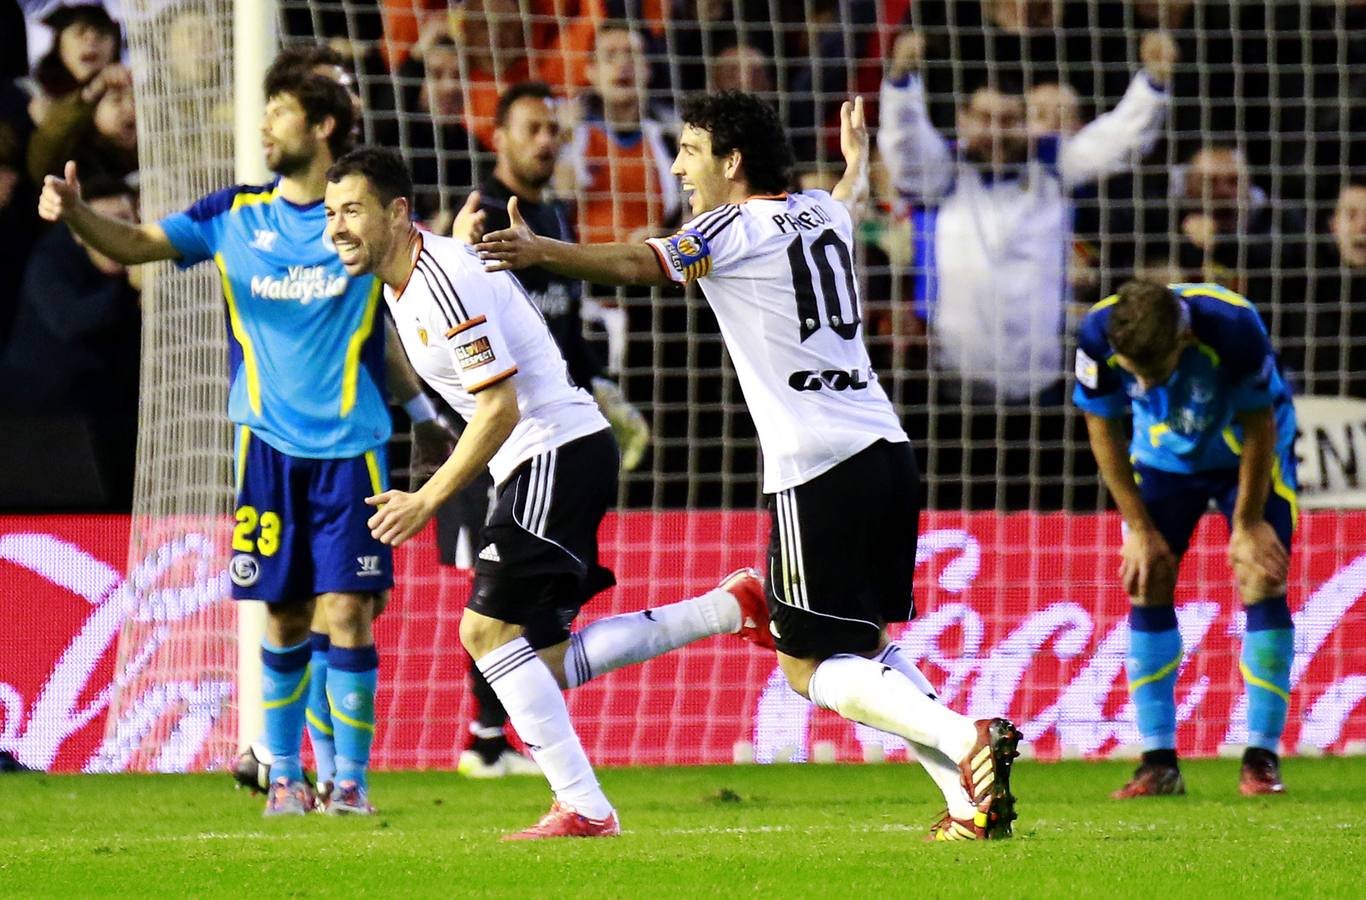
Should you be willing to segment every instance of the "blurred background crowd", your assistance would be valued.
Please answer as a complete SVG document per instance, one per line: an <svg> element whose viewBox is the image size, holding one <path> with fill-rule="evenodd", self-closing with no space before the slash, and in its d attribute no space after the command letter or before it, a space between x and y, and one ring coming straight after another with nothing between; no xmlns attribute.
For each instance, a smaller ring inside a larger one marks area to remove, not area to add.
<svg viewBox="0 0 1366 900"><path fill-rule="evenodd" d="M873 207L859 230L865 332L880 376L899 405L928 475L929 504L941 508L1095 508L1098 490L1076 416L1068 407L1071 322L1134 273L1178 281L1216 281L1245 294L1261 311L1298 393L1366 397L1366 135L1366 1L1274 0L1245 4L1188 0L640 0L281 0L282 40L325 47L355 82L366 141L400 148L412 166L424 226L446 232L470 188L489 177L498 97L521 81L544 81L559 103L554 186L581 241L635 240L672 231L686 216L670 167L677 133L676 100L692 92L734 88L757 92L777 104L798 152L794 188L829 188L839 176L838 104L855 92L868 98L876 142ZM77 160L86 197L110 215L138 216L138 114L118 6L0 0L0 428L42 434L69 486L93 478L95 493L29 483L0 488L0 507L128 509L138 400L139 269L125 269L36 218L36 195L44 177ZM758 501L753 432L701 298L588 287L583 312L592 347L652 425L650 461L622 482L629 505L747 506ZM191 102L204 75L203 49L221 41L222 26L197 9L170 4L158 14L163 70Z"/></svg>

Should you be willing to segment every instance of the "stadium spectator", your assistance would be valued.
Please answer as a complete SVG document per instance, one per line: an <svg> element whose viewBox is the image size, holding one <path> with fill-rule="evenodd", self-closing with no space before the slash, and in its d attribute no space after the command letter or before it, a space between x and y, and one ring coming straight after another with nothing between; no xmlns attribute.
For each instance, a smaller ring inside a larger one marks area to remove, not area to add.
<svg viewBox="0 0 1366 900"><path fill-rule="evenodd" d="M1302 215L1281 198L1274 198L1253 182L1245 156L1238 147L1211 142L1194 153L1184 168L1175 171L1170 185L1178 220L1175 225L1180 234L1179 259L1183 269L1204 272L1205 277L1238 291L1257 305L1273 335L1291 338L1274 320L1275 310L1301 303L1308 231Z"/></svg>
<svg viewBox="0 0 1366 900"><path fill-rule="evenodd" d="M404 150L411 166L416 188L416 213L434 231L445 234L449 229L457 206L453 199L466 192L476 179L478 155L487 151L471 135L464 125L464 91L462 86L460 51L452 38L442 32L428 41L421 52L406 60L400 70L398 82L403 85L396 116L381 120L376 131L381 144Z"/></svg>
<svg viewBox="0 0 1366 900"><path fill-rule="evenodd" d="M917 207L913 214L916 236L915 303L929 321L932 364L940 375L934 399L943 404L961 404L963 416L946 417L944 428L959 429L972 445L967 470L983 478L970 480L966 501L972 504L1026 505L1032 498L998 490L997 472L1060 472L1061 464L1039 448L1061 438L1062 419L1039 408L1060 410L1062 399L1062 328L1069 294L1064 263L1072 237L1070 192L1129 167L1155 142L1167 110L1166 86L1176 53L1170 39L1154 33L1143 44L1143 67L1119 105L1069 137L1029 138L1024 97L1005 81L979 88L965 98L958 112L956 144L949 143L930 122L919 68L925 43L917 32L907 31L898 38L882 93L878 144L895 186ZM930 460L931 474L955 471L954 436L936 428L945 450L943 467ZM1002 437L1013 453L997 453ZM1033 478L1019 481L1021 491L1028 492ZM974 497L972 481L986 491Z"/></svg>
<svg viewBox="0 0 1366 900"><path fill-rule="evenodd" d="M106 67L117 60L122 40L120 28L101 5L93 3L59 7L42 21L54 31L52 48L36 65L33 75L34 102L30 105L30 114L36 124L41 124L51 101L63 97L88 84Z"/></svg>
<svg viewBox="0 0 1366 900"><path fill-rule="evenodd" d="M574 130L570 155L574 163L579 206L579 229L584 242L634 241L660 233L678 219L681 199L677 181L669 172L673 157L673 140L648 102L649 72L642 36L626 22L608 21L599 27L588 74L594 93L583 108L582 119Z"/></svg>
<svg viewBox="0 0 1366 900"><path fill-rule="evenodd" d="M708 71L711 91L733 90L746 91L766 96L771 95L775 89L771 61L760 49L751 44L739 42L725 48L709 60Z"/></svg>
<svg viewBox="0 0 1366 900"><path fill-rule="evenodd" d="M100 466L111 504L127 509L131 496L137 412L140 314L137 301L141 285L139 268L125 266L96 251L63 225L51 229L36 243L25 270L14 327L0 362L0 406L9 411L36 414L76 414L86 417L96 437L94 444L102 455ZM117 180L96 178L84 187L89 204L99 213L126 222L137 222L135 204L127 187Z"/></svg>
<svg viewBox="0 0 1366 900"><path fill-rule="evenodd" d="M1339 395L1366 398L1366 178L1359 177L1341 186L1328 226L1328 240L1320 241L1310 273L1303 311L1287 316L1286 334L1297 338L1294 346L1283 348L1292 362L1300 363L1306 394Z"/></svg>
<svg viewBox="0 0 1366 900"><path fill-rule="evenodd" d="M65 161L75 159L82 171L94 176L122 178L137 170L137 143L136 114L131 72L121 64L110 64L79 89L52 101L43 120L34 131L28 144L27 165L29 178L36 184L49 174L60 174Z"/></svg>

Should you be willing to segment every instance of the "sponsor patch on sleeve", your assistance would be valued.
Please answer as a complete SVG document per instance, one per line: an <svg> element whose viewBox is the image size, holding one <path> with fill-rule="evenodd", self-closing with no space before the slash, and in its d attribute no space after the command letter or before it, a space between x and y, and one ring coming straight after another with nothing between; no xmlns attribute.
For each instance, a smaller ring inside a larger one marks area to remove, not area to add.
<svg viewBox="0 0 1366 900"><path fill-rule="evenodd" d="M495 360L495 355L487 337L479 337L467 343L455 346L455 353L456 359L462 370L467 371L490 363Z"/></svg>
<svg viewBox="0 0 1366 900"><path fill-rule="evenodd" d="M692 228L675 233L661 241L666 256L667 264L686 280L691 281L707 274L711 267L711 258L710 249L705 238L697 231Z"/></svg>
<svg viewBox="0 0 1366 900"><path fill-rule="evenodd" d="M1098 388L1099 382L1099 368L1098 363L1079 347L1076 352L1075 365L1075 374L1078 382L1088 389L1094 390Z"/></svg>

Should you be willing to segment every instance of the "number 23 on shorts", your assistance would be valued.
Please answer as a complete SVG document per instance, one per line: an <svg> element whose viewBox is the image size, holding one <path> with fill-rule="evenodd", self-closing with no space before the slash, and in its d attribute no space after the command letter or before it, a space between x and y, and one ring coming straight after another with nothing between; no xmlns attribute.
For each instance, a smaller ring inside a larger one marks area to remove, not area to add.
<svg viewBox="0 0 1366 900"><path fill-rule="evenodd" d="M279 515L272 511L258 512L254 506L245 505L238 508L235 513L236 524L233 531L232 548L235 552L256 553L265 557L273 556L279 549L282 524Z"/></svg>

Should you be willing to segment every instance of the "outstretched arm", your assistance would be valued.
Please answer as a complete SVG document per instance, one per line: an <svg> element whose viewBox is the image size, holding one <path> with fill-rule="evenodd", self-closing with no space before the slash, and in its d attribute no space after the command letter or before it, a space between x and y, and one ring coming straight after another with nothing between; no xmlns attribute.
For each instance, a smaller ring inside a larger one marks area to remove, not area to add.
<svg viewBox="0 0 1366 900"><path fill-rule="evenodd" d="M89 246L125 266L178 258L179 254L159 224L135 224L98 213L82 200L75 162L67 161L63 178L47 175L39 201L39 214L44 220L64 223Z"/></svg>
<svg viewBox="0 0 1366 900"><path fill-rule="evenodd" d="M485 235L476 248L488 271L516 270L538 266L561 275L601 284L666 286L673 283L663 270L653 249L645 244L606 243L600 244L572 244L536 235L523 220L517 208L517 197L512 197L508 205L511 227Z"/></svg>

